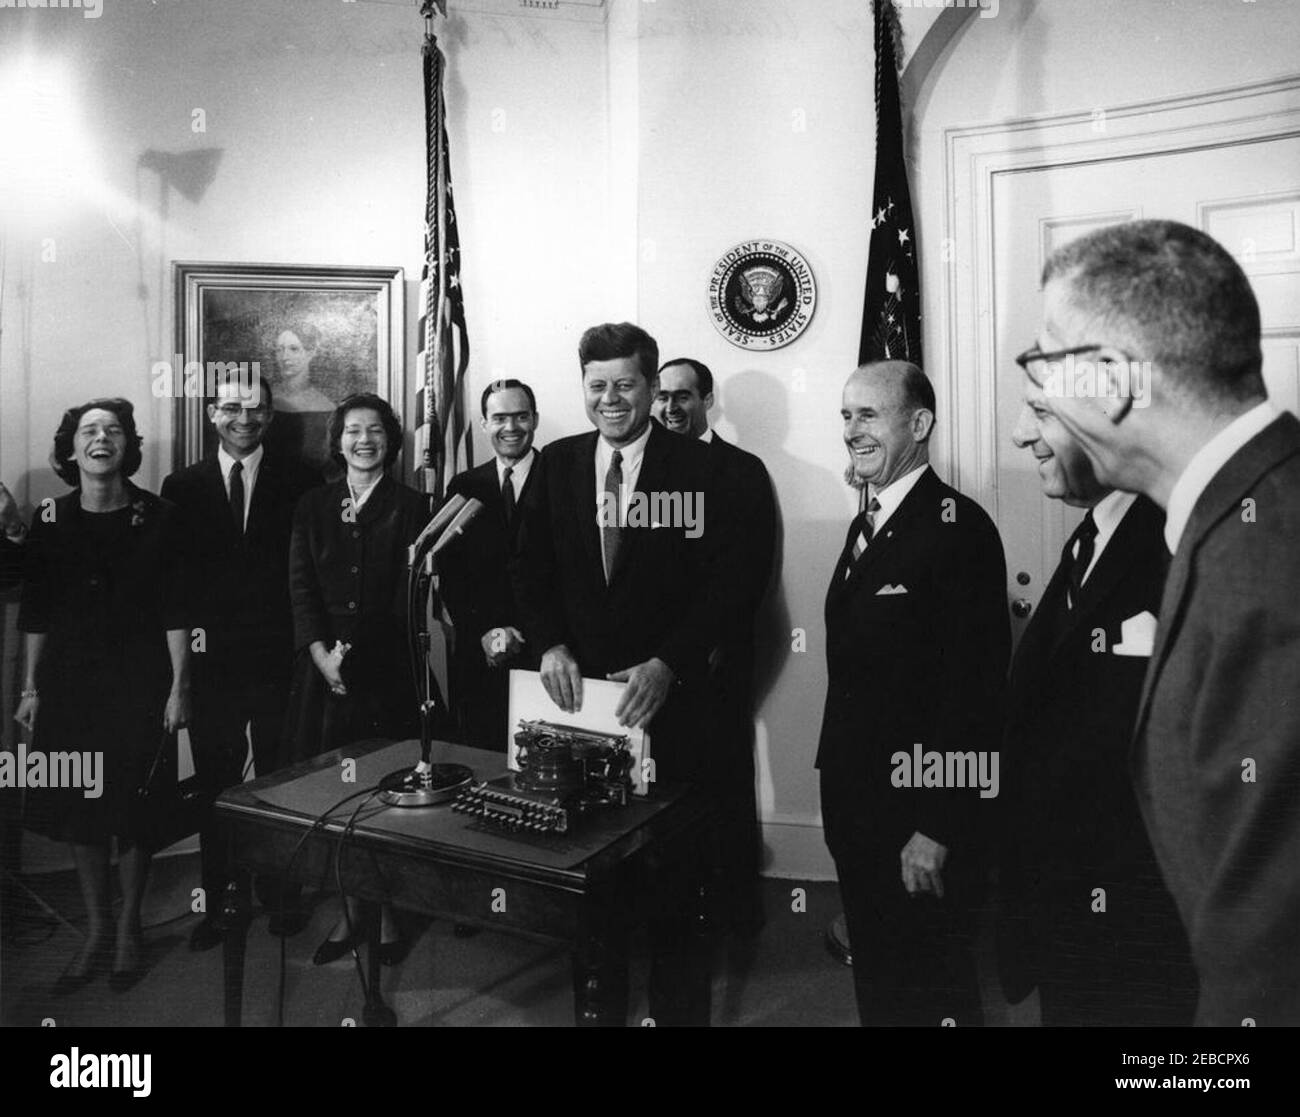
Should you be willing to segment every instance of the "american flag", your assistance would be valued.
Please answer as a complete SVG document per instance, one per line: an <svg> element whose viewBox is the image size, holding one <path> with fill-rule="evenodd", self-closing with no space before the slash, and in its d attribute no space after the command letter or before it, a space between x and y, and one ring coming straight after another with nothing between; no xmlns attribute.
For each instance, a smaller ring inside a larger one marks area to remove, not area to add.
<svg viewBox="0 0 1300 1117"><path fill-rule="evenodd" d="M424 263L419 293L417 367L420 376L415 405L421 421L416 436L417 481L421 489L441 501L447 480L459 471L462 444L465 466L472 466L472 438L467 420L464 394L469 348L460 275L460 252L451 181L442 78L443 59L431 28L436 0L425 0L420 10L426 21L423 60L427 141L427 192ZM445 17L445 1L436 5Z"/></svg>
<svg viewBox="0 0 1300 1117"><path fill-rule="evenodd" d="M905 162L897 70L899 18L891 0L873 0L875 27L876 158L869 257L858 363L881 359L900 359L921 365L919 274L916 253L916 234Z"/></svg>

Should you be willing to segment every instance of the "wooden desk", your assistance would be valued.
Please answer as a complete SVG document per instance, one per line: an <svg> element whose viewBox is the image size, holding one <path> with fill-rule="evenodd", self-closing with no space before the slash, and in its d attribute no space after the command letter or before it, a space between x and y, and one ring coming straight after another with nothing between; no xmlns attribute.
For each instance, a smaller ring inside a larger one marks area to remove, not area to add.
<svg viewBox="0 0 1300 1117"><path fill-rule="evenodd" d="M708 1023L708 972L704 922L705 836L710 820L706 798L695 787L656 785L648 798L597 813L571 838L516 837L493 831L444 805L415 809L387 808L372 798L362 810L345 845L339 868L345 891L372 906L384 902L446 919L568 945L572 948L576 1023L581 1026L625 1024L628 1010L628 940L637 923L652 921L658 942L670 937L681 944L681 972L689 974L691 1023ZM412 766L419 757L419 743L361 742L226 791L216 803L216 820L230 849L232 866L307 882L333 881L339 840L361 796L343 805L313 832L312 821L345 796L370 787L391 771ZM248 913L240 891L229 889L224 913L229 929L224 944L226 1025L240 1026ZM395 1024L395 1014L381 1001L378 918L370 918L368 991L363 1017L368 1026ZM432 760L469 765L480 781L506 772L504 755L435 741Z"/></svg>

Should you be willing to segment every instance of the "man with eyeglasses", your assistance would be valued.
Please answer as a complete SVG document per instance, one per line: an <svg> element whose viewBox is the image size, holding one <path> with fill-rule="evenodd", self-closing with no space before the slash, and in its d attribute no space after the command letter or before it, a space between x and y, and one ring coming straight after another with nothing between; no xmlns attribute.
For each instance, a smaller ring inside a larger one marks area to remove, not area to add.
<svg viewBox="0 0 1300 1117"><path fill-rule="evenodd" d="M288 549L294 509L300 496L322 480L315 472L294 461L277 459L262 444L273 417L271 388L263 379L251 395L235 376L219 381L205 411L219 442L215 454L166 478L160 493L179 507L191 548L189 573L197 625L193 639L191 745L196 774L216 793L243 781L250 740L257 776L265 775L279 767L281 738L292 662L293 638L288 588ZM191 950L208 950L222 941L221 903L230 875L224 848L209 826L200 835L206 914L190 935ZM306 916L298 910L297 891L265 879L258 883L262 900L272 910L271 933L292 936L305 926Z"/></svg>
<svg viewBox="0 0 1300 1117"><path fill-rule="evenodd" d="M1132 761L1137 798L1159 862L1188 933L1200 987L1195 1023L1224 1026L1300 1024L1300 708L1300 497L1300 422L1269 402L1263 380L1259 305L1244 273L1225 248L1199 230L1170 221L1148 220L1104 228L1061 247L1045 264L1042 350L1074 350L1090 359L1086 376L1043 378L1044 403L1087 454L1101 483L1145 495L1165 509L1164 538L1172 559L1136 721ZM1133 369L1147 369L1145 394L1132 391ZM1047 390L1071 379L1074 391ZM1078 391L1092 379L1093 394Z"/></svg>
<svg viewBox="0 0 1300 1117"><path fill-rule="evenodd" d="M1163 539L1164 515L1148 498L1106 487L1098 480L1087 455L1049 408L1043 385L1064 377L1069 359L1090 353L1088 346L1045 353L1038 344L1016 359L1024 371L1024 405L1012 436L1015 446L1032 453L1044 496L1087 511L1068 543L1018 646L1009 679L1007 725L1003 749L999 878L1003 900L996 937L1003 992L1014 1005L1038 987L1044 1026L1186 1026L1195 1006L1195 978L1185 934L1151 848L1128 775L1128 747L1159 609L1168 558ZM1087 371L1070 363L1072 374Z"/></svg>

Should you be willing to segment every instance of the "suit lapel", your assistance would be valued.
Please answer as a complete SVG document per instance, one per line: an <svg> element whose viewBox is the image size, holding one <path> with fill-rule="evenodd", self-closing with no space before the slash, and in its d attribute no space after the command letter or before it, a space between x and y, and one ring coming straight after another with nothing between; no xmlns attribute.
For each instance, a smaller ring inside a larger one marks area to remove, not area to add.
<svg viewBox="0 0 1300 1117"><path fill-rule="evenodd" d="M634 492L645 495L668 490L667 479L667 467L671 444L667 440L683 437L667 432L652 421ZM642 545L652 526L641 528L625 528L623 535L617 563L610 580L611 584L625 573L628 568L631 557ZM652 509L648 502L646 507Z"/></svg>
<svg viewBox="0 0 1300 1117"><path fill-rule="evenodd" d="M246 521L244 540L251 541L261 536L264 522L273 499L273 490L277 481L275 465L269 460L269 456L264 450L258 470Z"/></svg>
<svg viewBox="0 0 1300 1117"><path fill-rule="evenodd" d="M1139 497L1127 511L1098 559L1094 568L1084 584L1077 607L1068 611L1066 623L1062 625L1051 646L1050 654L1055 654L1066 640L1076 629L1093 621L1099 609L1133 566L1135 559L1140 559L1141 541L1154 520L1159 521L1159 511L1145 497ZM1059 579L1064 593L1066 563L1062 562L1053 578L1053 584Z"/></svg>
<svg viewBox="0 0 1300 1117"><path fill-rule="evenodd" d="M576 503L578 531L588 562L590 575L594 575L603 592L605 584L601 546L597 518L596 498L595 453L598 434L593 431L576 445L573 459L569 466L571 481L571 487Z"/></svg>
<svg viewBox="0 0 1300 1117"><path fill-rule="evenodd" d="M897 546L897 540L907 534L909 524L933 505L934 487L940 482L932 468L927 466L924 473L917 481L902 502L871 540L866 550L853 567L845 583L849 586L856 586L871 568L875 566Z"/></svg>
<svg viewBox="0 0 1300 1117"><path fill-rule="evenodd" d="M1300 424L1292 414L1285 413L1244 445L1217 473L1196 502L1182 536L1165 585L1151 662L1145 678L1132 740L1134 748L1142 737L1153 693L1174 638L1179 630L1189 591L1191 566L1197 550L1212 528L1225 516L1240 508L1240 502L1261 477L1296 452L1297 440L1300 436Z"/></svg>
<svg viewBox="0 0 1300 1117"><path fill-rule="evenodd" d="M204 485L222 526L221 533L234 543L237 539L230 509L230 503L219 461L216 457L203 459L201 470Z"/></svg>

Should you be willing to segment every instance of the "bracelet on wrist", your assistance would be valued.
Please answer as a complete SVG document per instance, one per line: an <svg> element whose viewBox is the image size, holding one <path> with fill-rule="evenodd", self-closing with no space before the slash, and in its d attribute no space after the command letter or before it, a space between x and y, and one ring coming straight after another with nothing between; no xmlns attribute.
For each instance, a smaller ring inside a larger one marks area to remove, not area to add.
<svg viewBox="0 0 1300 1117"><path fill-rule="evenodd" d="M39 698L39 692L34 688L26 688L21 691L21 698Z"/></svg>

